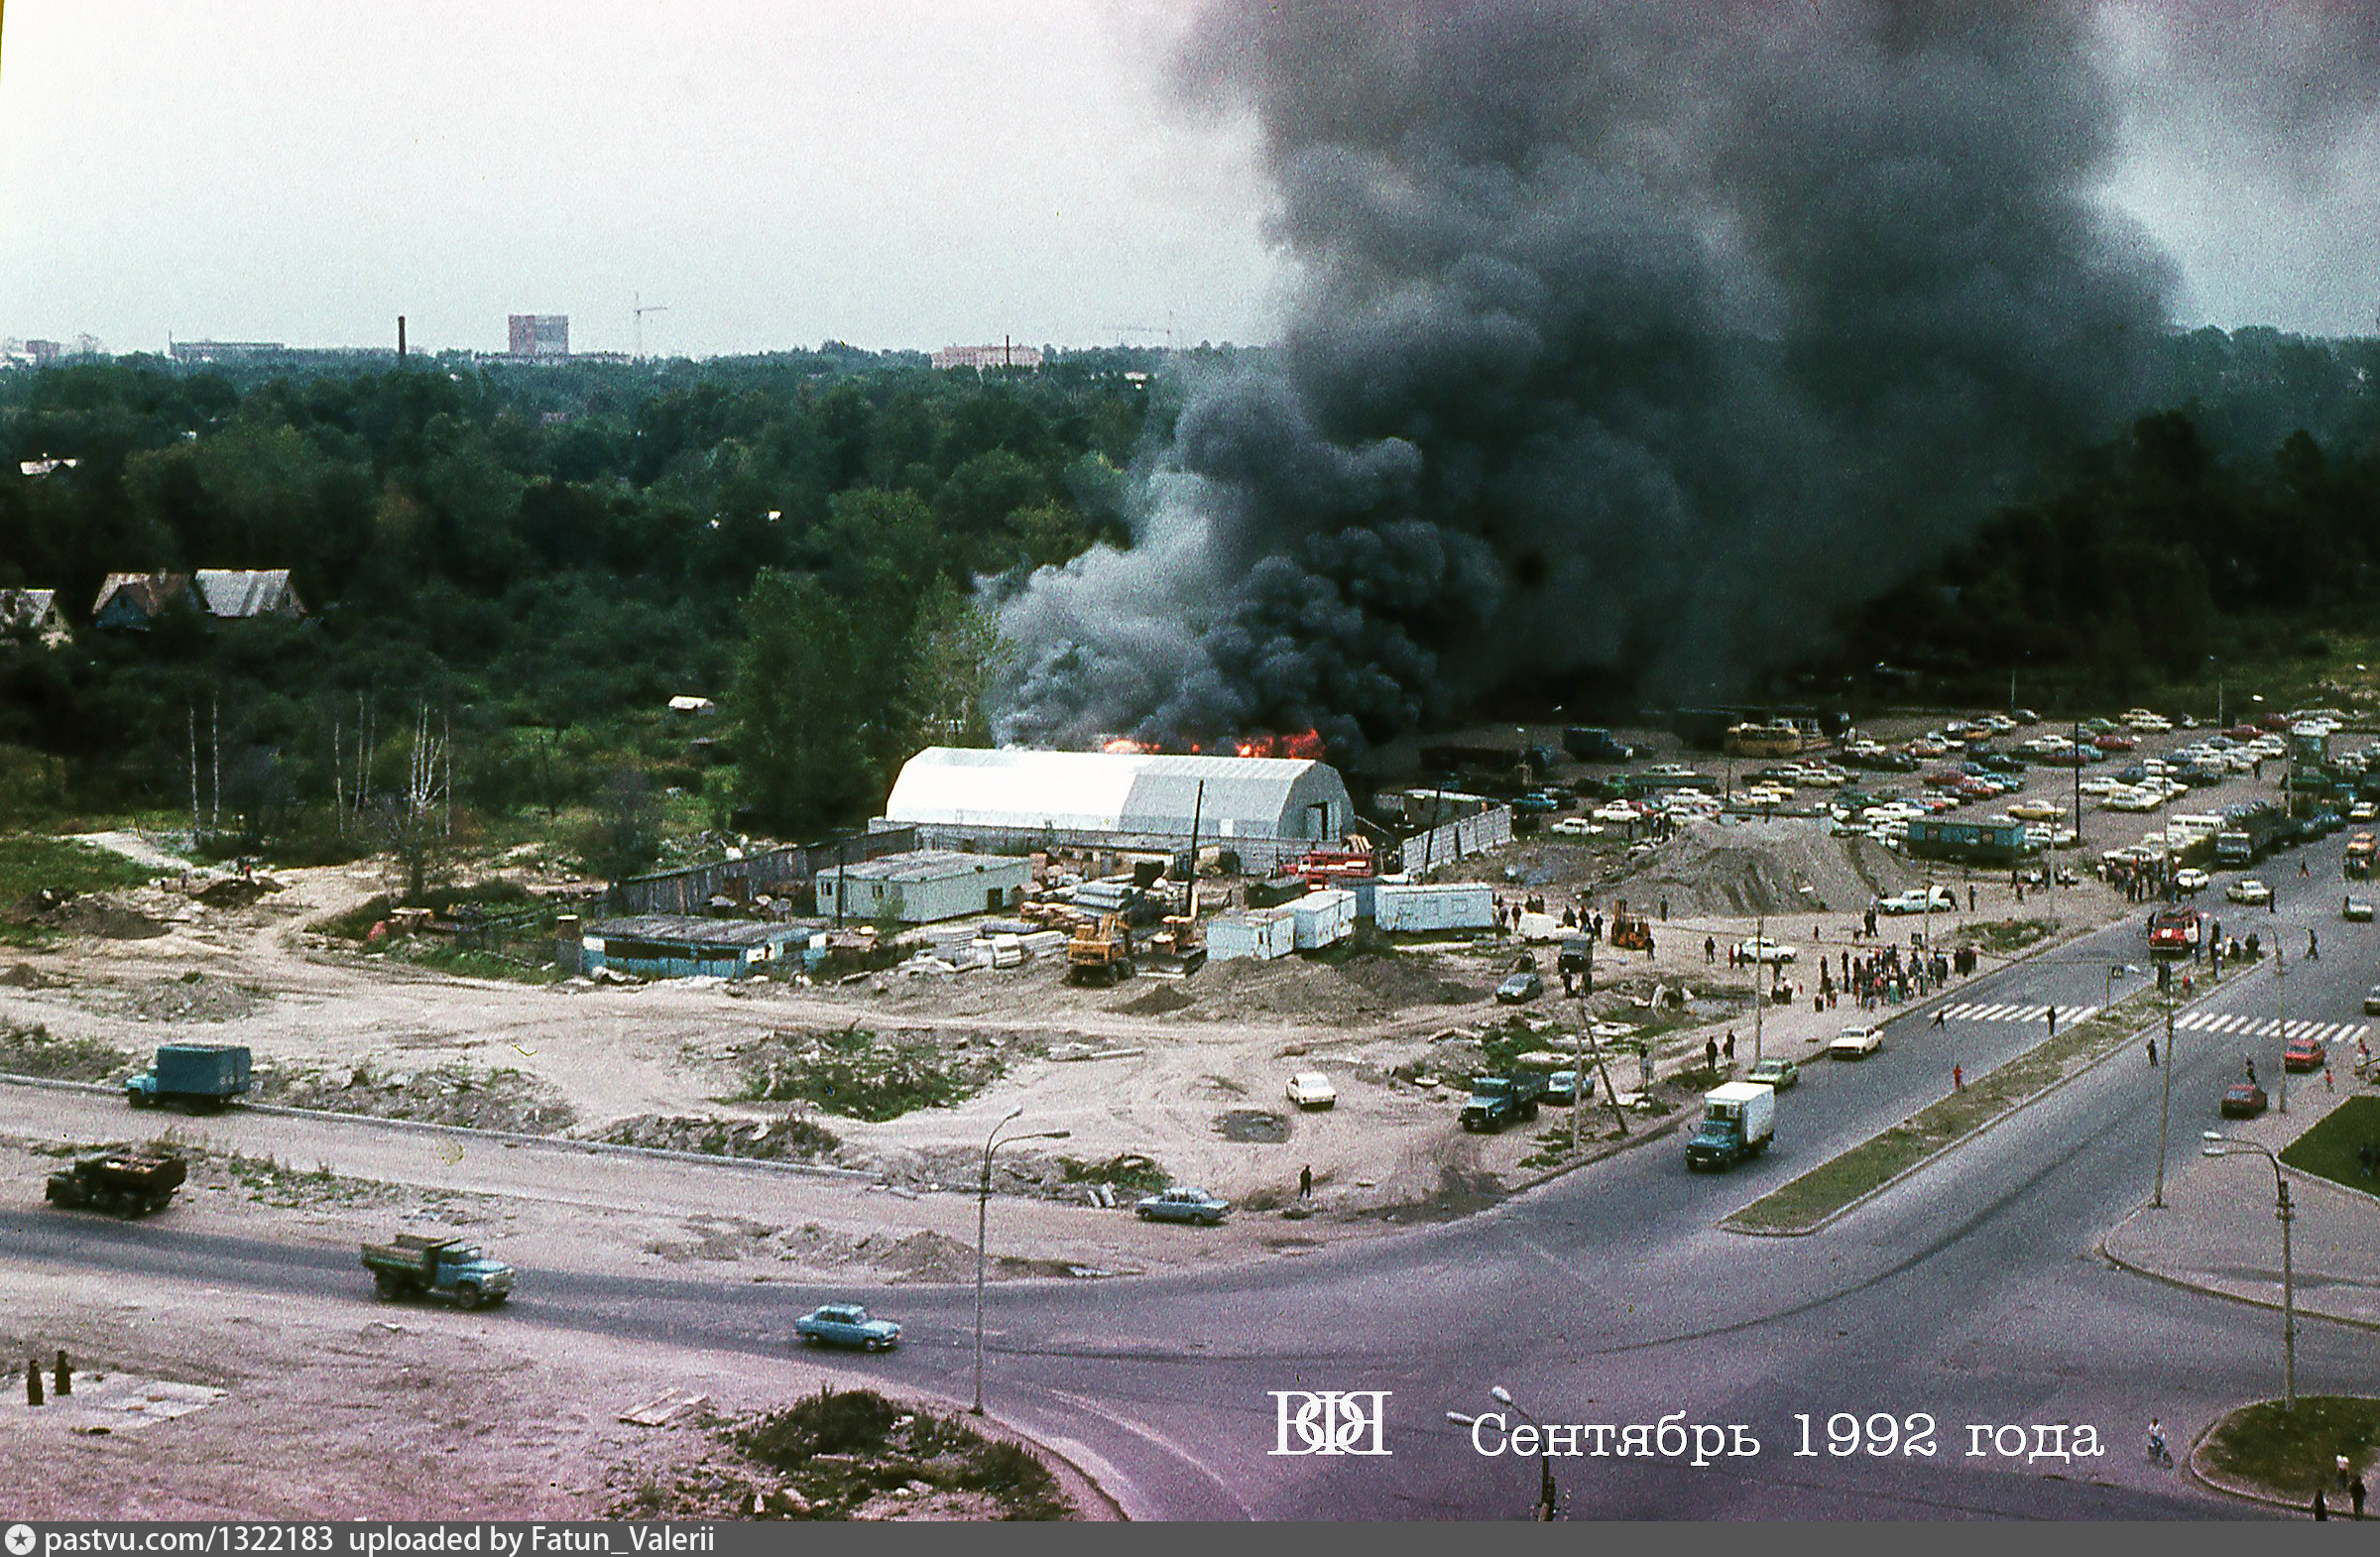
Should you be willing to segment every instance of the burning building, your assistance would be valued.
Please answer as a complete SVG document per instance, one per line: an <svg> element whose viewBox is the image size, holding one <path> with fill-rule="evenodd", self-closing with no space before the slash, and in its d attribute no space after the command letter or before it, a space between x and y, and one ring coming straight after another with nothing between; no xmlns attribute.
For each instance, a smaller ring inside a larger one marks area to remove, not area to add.
<svg viewBox="0 0 2380 1557"><path fill-rule="evenodd" d="M1342 839L1354 824L1355 806L1339 772L1321 762L1302 758L1160 754L1125 751L1075 752L927 748L904 765L877 826L914 826L923 847L985 851L1048 847L1179 851L1197 843L1235 851L1248 869L1266 868Z"/></svg>

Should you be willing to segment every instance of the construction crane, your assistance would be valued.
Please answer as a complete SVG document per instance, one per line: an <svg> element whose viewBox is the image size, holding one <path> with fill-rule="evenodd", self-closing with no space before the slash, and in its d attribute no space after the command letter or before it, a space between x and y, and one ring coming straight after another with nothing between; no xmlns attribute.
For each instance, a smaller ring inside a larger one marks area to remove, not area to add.
<svg viewBox="0 0 2380 1557"><path fill-rule="evenodd" d="M644 360L643 341L643 318L649 312L668 311L668 305L644 305L641 301L641 294L632 294L632 311L635 322L635 358L640 361Z"/></svg>

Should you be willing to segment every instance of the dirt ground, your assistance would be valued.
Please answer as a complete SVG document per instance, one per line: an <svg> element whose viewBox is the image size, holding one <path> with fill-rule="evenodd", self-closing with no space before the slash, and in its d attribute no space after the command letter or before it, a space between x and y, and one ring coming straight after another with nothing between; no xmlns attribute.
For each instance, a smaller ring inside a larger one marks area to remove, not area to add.
<svg viewBox="0 0 2380 1557"><path fill-rule="evenodd" d="M1523 948L1507 940L1407 947L1388 955L1211 965L1185 980L1136 979L1111 991L1069 988L1051 961L948 976L882 975L850 985L520 983L450 977L333 941L307 927L384 890L383 873L371 866L268 871L273 890L230 892L176 872L150 887L78 904L67 934L50 946L0 953L0 1023L138 1055L177 1035L251 1045L266 1100L457 1124L802 1160L860 1169L893 1190L927 1196L971 1186L991 1127L1019 1107L1016 1131L1070 1133L1003 1150L995 1183L1001 1192L1098 1212L1066 1236L1066 1258L1106 1268L1150 1268L1176 1257L1113 1207L1157 1182L1198 1183L1254 1211L1309 1210L1300 1238L1367 1236L1397 1220L1434 1216L1524 1180L1545 1163L1545 1127L1475 1138L1456 1128L1461 1094L1436 1079L1479 1062L1479 1038L1506 1014L1488 995ZM1831 839L1816 819L1783 817L1692 825L1659 847L1535 836L1440 873L1493 882L1503 898L1607 908L1620 898L1655 915L1655 955L1601 953L1591 1009L1551 996L1523 1010L1532 1023L1653 1022L1668 1070L1699 1054L1708 1038L1750 1027L1748 974L1728 970L1724 950L1756 927L1810 955L1845 945L1869 897L1917 882L1920 871L1865 839ZM2051 896L1953 869L1937 871L1961 903L1932 926L1938 938L2008 920L2054 920L2064 934L2131 911L2093 878ZM951 1234L916 1201L879 1193L865 1216L833 1204L803 1262L868 1264L911 1233ZM907 1070L956 1100L880 1120L853 1117L812 1075L823 1062ZM2080 858L2133 839L2158 820L2090 808ZM1333 1111L1299 1115L1282 1095L1289 1074L1323 1069L1341 1092ZM1804 1006L1762 1013L1788 1043L1823 1034ZM2071 775L2035 770L2024 793L2066 800ZM2256 792L2246 779L2190 797L2192 809L2209 809ZM121 836L103 841L165 868L172 857ZM1304 1167L1317 1188L1311 1208L1290 1205ZM2144 756L2187 739L2180 733L2143 741ZM1882 924L1896 940L1920 924L1910 918ZM657 1226L651 1241L683 1241L679 1229ZM1551 980L1551 946L1533 952ZM1914 788L1900 776L1868 788Z"/></svg>
<svg viewBox="0 0 2380 1557"><path fill-rule="evenodd" d="M195 1304L190 1285L117 1276L95 1295L86 1276L12 1263L4 1270L11 1306L0 1326L0 1358L40 1359L47 1402L27 1404L22 1364L0 1380L0 1465L7 1467L12 1515L32 1519L605 1518L665 1506L686 1514L752 1517L756 1496L770 1514L786 1513L779 1478L723 1448L709 1419L750 1418L819 1390L863 1382L810 1363L605 1342L598 1357L573 1338L509 1315L206 1290ZM869 1501L862 1518L983 1517L972 1501L895 1494ZM1078 1473L1057 1464L1061 1492L1096 1518L1106 1505ZM620 1420L639 1407L702 1397L658 1426ZM57 1398L50 1367L61 1349L73 1368L74 1393Z"/></svg>

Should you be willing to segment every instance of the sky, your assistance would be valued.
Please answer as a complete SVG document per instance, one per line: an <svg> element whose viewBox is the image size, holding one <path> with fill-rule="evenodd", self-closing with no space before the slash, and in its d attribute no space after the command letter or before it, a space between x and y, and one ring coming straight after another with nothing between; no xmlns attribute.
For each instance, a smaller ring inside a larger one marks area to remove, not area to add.
<svg viewBox="0 0 2380 1557"><path fill-rule="evenodd" d="M575 351L631 349L639 295L648 351L701 355L846 342L916 349L1002 338L1068 345L1270 339L1295 276L1266 233L1270 206L1248 126L1192 116L1167 93L1162 62L1183 7L1151 0L802 0L772 4L489 1L331 6L264 0L13 0L0 19L0 335L69 339L87 331L111 351L162 350L170 339L267 339L298 345L392 344L399 312L416 347L502 350L509 312L567 312ZM2380 126L2350 126L2316 177L2246 131L2214 133L2146 48L2113 29L2109 60L2129 94L2128 151L2107 191L2178 263L2181 321L2369 334L2380 311Z"/></svg>

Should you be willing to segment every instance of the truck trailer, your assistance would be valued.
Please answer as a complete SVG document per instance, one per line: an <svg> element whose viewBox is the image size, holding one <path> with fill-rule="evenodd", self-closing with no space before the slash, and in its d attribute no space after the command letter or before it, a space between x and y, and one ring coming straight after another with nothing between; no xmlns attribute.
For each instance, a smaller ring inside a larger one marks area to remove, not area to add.
<svg viewBox="0 0 2380 1557"><path fill-rule="evenodd" d="M251 1053L246 1045L172 1043L159 1046L151 1069L124 1082L127 1103L135 1109L178 1102L194 1112L218 1109L249 1092L251 1084Z"/></svg>

